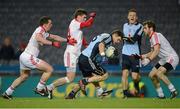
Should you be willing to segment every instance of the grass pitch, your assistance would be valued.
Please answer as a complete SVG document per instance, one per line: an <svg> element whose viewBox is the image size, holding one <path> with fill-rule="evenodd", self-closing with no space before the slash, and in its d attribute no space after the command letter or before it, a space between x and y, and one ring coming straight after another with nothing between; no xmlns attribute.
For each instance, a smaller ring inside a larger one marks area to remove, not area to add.
<svg viewBox="0 0 180 109"><path fill-rule="evenodd" d="M66 100L63 98L55 98L51 100L50 100L46 98L15 98L12 100L6 100L2 98L0 98L0 108L180 108L180 98L172 99L162 99L164 100L149 98L130 98L126 99L116 98L106 98L102 99L96 98L90 98L84 97L86 98L79 98L72 100Z"/></svg>

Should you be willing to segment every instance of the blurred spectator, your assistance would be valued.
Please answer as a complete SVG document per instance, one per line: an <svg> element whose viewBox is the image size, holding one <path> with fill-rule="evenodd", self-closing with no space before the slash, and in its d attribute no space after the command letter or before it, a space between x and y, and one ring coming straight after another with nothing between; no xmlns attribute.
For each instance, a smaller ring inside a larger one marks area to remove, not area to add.
<svg viewBox="0 0 180 109"><path fill-rule="evenodd" d="M19 44L19 47L16 53L15 54L15 59L17 59L18 61L20 54L21 56L21 54L25 49L27 45L26 43L22 42Z"/></svg>
<svg viewBox="0 0 180 109"><path fill-rule="evenodd" d="M15 56L14 49L11 42L11 38L9 37L5 37L5 38L0 50L0 56L1 64L9 64L9 62L13 59L14 59Z"/></svg>

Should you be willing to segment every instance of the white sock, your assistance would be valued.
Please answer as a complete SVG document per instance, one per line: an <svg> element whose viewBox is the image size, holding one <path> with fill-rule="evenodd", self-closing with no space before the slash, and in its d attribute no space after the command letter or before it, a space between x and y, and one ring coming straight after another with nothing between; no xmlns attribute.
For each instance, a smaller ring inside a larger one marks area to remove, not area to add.
<svg viewBox="0 0 180 109"><path fill-rule="evenodd" d="M164 94L162 88L160 87L161 88L157 88L156 90L158 94L159 97L164 97Z"/></svg>
<svg viewBox="0 0 180 109"><path fill-rule="evenodd" d="M174 87L174 85L172 83L168 85L169 90L172 92L176 90Z"/></svg>
<svg viewBox="0 0 180 109"><path fill-rule="evenodd" d="M45 87L45 82L41 80L40 81L37 86L37 89L40 90L44 89Z"/></svg>
<svg viewBox="0 0 180 109"><path fill-rule="evenodd" d="M6 91L7 96L8 95L12 95L13 91L14 93L14 89L11 85Z"/></svg>
<svg viewBox="0 0 180 109"><path fill-rule="evenodd" d="M49 90L53 90L55 88L53 84L49 84L51 85L47 85L47 89Z"/></svg>
<svg viewBox="0 0 180 109"><path fill-rule="evenodd" d="M98 96L99 96L103 93L103 89L100 87L96 88L97 97Z"/></svg>

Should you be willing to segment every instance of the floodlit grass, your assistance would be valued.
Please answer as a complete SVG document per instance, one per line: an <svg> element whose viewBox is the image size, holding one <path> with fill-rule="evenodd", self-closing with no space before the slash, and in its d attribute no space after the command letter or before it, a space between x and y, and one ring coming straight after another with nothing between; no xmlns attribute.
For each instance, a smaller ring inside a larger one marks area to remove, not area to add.
<svg viewBox="0 0 180 109"><path fill-rule="evenodd" d="M72 100L66 100L63 98L55 98L51 100L50 100L46 98L15 98L12 100L6 100L2 98L0 98L0 108L156 108L180 108L180 99L178 98L172 100L170 99L166 99L160 100L162 99L144 98L130 98L126 99L116 98L106 98L102 99L96 98L90 98L87 97L83 98L79 98Z"/></svg>

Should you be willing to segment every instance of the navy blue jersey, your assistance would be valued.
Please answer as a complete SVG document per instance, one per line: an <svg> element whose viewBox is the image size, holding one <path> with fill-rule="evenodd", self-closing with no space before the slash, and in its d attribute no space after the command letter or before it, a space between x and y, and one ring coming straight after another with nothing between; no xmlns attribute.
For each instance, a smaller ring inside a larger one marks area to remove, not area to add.
<svg viewBox="0 0 180 109"><path fill-rule="evenodd" d="M103 42L105 44L105 48L106 48L112 44L112 36L111 35L106 33L103 33L99 35L93 38L93 39L90 43L88 47L82 51L82 53L84 56L88 56L87 57L92 59L93 61L94 59L99 53L99 43Z"/></svg>

